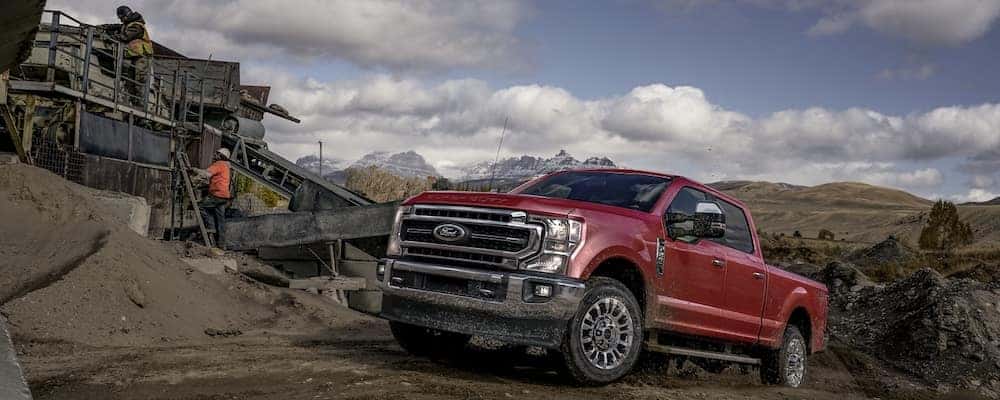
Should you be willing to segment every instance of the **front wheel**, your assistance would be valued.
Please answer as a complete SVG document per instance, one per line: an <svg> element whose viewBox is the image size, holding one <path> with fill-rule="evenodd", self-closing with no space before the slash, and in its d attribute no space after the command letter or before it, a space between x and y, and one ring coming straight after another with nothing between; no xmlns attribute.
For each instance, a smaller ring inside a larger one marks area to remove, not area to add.
<svg viewBox="0 0 1000 400"><path fill-rule="evenodd" d="M563 358L569 374L580 383L597 385L609 383L620 378L630 371L637 362L643 341L642 316L638 303L632 293L620 282L611 278L596 277L589 280L584 297L576 314L571 320L563 345Z"/></svg>
<svg viewBox="0 0 1000 400"><path fill-rule="evenodd" d="M768 352L762 359L762 363L760 371L763 383L797 388L805 381L807 362L807 348L805 339L797 328L793 326L788 326L783 336L783 341L780 349Z"/></svg>

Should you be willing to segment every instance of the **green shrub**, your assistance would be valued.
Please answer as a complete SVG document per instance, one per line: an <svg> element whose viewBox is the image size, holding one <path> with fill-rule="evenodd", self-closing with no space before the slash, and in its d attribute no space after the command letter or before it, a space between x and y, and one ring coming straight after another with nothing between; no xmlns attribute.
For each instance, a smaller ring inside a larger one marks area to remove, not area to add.
<svg viewBox="0 0 1000 400"><path fill-rule="evenodd" d="M972 242L973 236L970 225L959 219L957 208L954 204L940 199L932 208L926 226L922 229L918 241L919 248L927 250L949 251Z"/></svg>

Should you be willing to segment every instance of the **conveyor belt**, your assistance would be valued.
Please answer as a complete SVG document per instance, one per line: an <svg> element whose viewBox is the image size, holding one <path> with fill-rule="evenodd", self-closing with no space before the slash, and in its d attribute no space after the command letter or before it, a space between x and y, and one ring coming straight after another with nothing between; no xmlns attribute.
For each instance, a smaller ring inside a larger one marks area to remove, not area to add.
<svg viewBox="0 0 1000 400"><path fill-rule="evenodd" d="M375 204L373 201L342 186L334 184L307 170L264 148L253 146L248 146L240 136L229 134L224 134L223 143L226 147L232 149L231 164L236 171L255 180L272 190L296 202L295 197L332 197L336 199L334 206L365 206ZM316 210L316 207L306 207L302 210Z"/></svg>

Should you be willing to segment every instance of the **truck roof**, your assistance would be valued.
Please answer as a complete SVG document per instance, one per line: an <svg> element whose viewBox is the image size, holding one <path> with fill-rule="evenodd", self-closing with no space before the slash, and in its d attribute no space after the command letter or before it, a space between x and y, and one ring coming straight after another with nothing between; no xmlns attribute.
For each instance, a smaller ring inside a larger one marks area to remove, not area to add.
<svg viewBox="0 0 1000 400"><path fill-rule="evenodd" d="M682 181L697 187L731 203L736 204L747 210L750 210L742 201L702 183L683 176L645 170L618 168L586 168L582 169L565 170L552 173L555 174L565 172L602 172L632 174L638 174L655 176L667 178L677 181Z"/></svg>

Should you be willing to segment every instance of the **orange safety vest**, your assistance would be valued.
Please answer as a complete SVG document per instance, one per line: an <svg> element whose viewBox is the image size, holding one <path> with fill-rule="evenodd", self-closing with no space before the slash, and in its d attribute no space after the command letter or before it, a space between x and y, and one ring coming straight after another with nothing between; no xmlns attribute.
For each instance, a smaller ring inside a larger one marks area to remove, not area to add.
<svg viewBox="0 0 1000 400"><path fill-rule="evenodd" d="M209 193L216 198L227 199L231 199L232 197L230 189L231 171L228 162L223 160L216 160L206 169L211 175L209 182Z"/></svg>
<svg viewBox="0 0 1000 400"><path fill-rule="evenodd" d="M143 30L143 34L141 38L133 40L127 44L125 51L125 56L129 58L151 56L153 55L153 47L148 30L143 22L139 21L135 21L128 24L123 27L121 31L125 32L127 28L137 23Z"/></svg>

